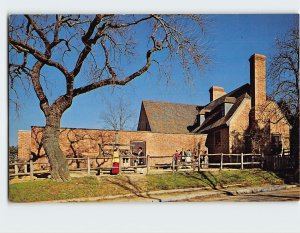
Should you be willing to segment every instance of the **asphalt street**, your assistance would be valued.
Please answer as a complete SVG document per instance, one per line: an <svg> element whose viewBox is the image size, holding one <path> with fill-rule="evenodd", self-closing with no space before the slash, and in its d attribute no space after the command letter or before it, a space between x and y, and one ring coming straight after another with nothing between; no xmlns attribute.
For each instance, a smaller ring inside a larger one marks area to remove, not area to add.
<svg viewBox="0 0 300 233"><path fill-rule="evenodd" d="M245 194L233 196L224 194L218 196L204 197L200 197L192 198L184 201L193 202L214 201L219 201L240 202L268 202L289 201L299 201L300 193L300 187L295 187L297 188L293 188L268 192L261 192L253 194Z"/></svg>

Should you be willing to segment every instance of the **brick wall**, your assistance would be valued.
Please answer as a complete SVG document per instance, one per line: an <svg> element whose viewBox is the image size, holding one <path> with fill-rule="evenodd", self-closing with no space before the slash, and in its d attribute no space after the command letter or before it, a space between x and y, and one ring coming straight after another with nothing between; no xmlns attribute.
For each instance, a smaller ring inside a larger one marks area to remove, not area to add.
<svg viewBox="0 0 300 233"><path fill-rule="evenodd" d="M281 136L283 149L289 149L290 147L290 126L288 123L287 119L285 118L277 104L271 101L267 101L267 104L263 112L262 117L264 121L264 122L268 121L270 125L270 134L280 134Z"/></svg>
<svg viewBox="0 0 300 233"><path fill-rule="evenodd" d="M251 56L249 60L250 64L250 94L252 98L251 104L252 106L254 116L254 120L258 120L258 118L266 101L266 56L258 54L255 54Z"/></svg>
<svg viewBox="0 0 300 233"><path fill-rule="evenodd" d="M208 153L210 154L219 153L229 153L229 132L228 127L224 127L226 128L217 129L212 131L211 130L207 137L207 141L206 144L208 149ZM217 143L216 145L216 134L219 134L220 136L220 143Z"/></svg>
<svg viewBox="0 0 300 233"><path fill-rule="evenodd" d="M31 147L30 143L31 131L20 130L19 132L18 130L18 159L22 161L26 161L30 159L31 151Z"/></svg>
<svg viewBox="0 0 300 233"><path fill-rule="evenodd" d="M176 150L181 150L182 148L185 150L189 149L193 150L199 147L201 154L208 149L205 147L206 135L188 134L174 134L154 133L147 131L118 131L118 140L120 144L130 144L131 141L146 141L146 154L153 156L169 156L174 154ZM94 156L99 154L99 144L112 143L115 141L115 131L106 130L84 129L74 129L67 128L61 129L60 138L60 145L63 152L67 157L84 157L88 154ZM32 127L31 136L31 152L37 157L43 157L44 151L41 145L42 129L41 127ZM170 157L165 159L153 159L151 164L158 163L166 163L170 161ZM105 161L105 165L110 165L110 161ZM76 166L75 162L73 161L72 165ZM92 167L97 165L92 163Z"/></svg>
<svg viewBox="0 0 300 233"><path fill-rule="evenodd" d="M248 129L249 125L249 115L251 108L251 99L246 98L243 101L230 121L229 132L230 132L229 145L229 152L232 153L240 153L245 152L245 141L244 134L247 129Z"/></svg>
<svg viewBox="0 0 300 233"><path fill-rule="evenodd" d="M262 150L266 153L270 153L271 135L274 134L280 134L282 142L283 149L290 149L290 126L276 103L272 101L265 101L264 105L261 105L261 110L257 112L257 121L259 129L264 129L267 134L266 136L265 146ZM252 100L246 99L239 108L230 122L230 136L229 140L230 148L230 153L240 153L245 151L245 142L244 133L248 130L249 124L250 115L253 109L250 103Z"/></svg>

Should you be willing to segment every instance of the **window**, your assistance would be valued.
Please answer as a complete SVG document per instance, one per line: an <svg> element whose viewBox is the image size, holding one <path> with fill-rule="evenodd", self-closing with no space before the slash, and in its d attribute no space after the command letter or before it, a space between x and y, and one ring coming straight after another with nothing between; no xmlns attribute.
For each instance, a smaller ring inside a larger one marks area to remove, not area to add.
<svg viewBox="0 0 300 233"><path fill-rule="evenodd" d="M137 154L138 152L138 150L141 146L144 153L145 155L146 153L146 143L145 141L133 140L135 141L130 141L130 145L132 152L132 154Z"/></svg>
<svg viewBox="0 0 300 233"><path fill-rule="evenodd" d="M215 132L214 136L215 146L220 146L221 144L221 135L220 131L216 132Z"/></svg>
<svg viewBox="0 0 300 233"><path fill-rule="evenodd" d="M275 154L280 154L282 150L282 146L281 135L279 134L272 134L271 137L271 151Z"/></svg>

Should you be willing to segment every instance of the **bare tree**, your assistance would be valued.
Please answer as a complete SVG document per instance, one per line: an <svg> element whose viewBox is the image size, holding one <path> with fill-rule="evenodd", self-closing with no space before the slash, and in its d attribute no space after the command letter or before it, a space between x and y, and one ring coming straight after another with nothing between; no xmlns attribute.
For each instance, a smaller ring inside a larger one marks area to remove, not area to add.
<svg viewBox="0 0 300 233"><path fill-rule="evenodd" d="M129 103L125 102L122 98L119 98L113 102L108 102L107 105L106 110L100 117L101 121L105 124L106 128L116 130L121 130L128 129L129 127L130 122L134 117L134 113L130 107Z"/></svg>
<svg viewBox="0 0 300 233"><path fill-rule="evenodd" d="M9 82L11 90L18 96L17 83L31 83L39 102L41 109L46 119L46 124L43 132L42 143L50 162L52 179L63 181L70 179L66 160L59 146L59 140L60 122L63 114L72 104L74 98L90 91L106 86L120 86L125 85L136 78L147 72L152 64L156 64L160 70L171 67L171 64L181 65L187 77L191 77L196 68L201 69L207 65L208 61L205 46L201 40L204 26L206 22L203 16L199 15L114 15L99 14L99 15L13 15L9 19L8 41L9 57ZM47 83L56 78L49 72L50 68L59 72L65 83L65 91L51 102L46 92ZM124 69L124 61L130 58L136 67L131 73ZM136 53L144 53L144 58L137 60ZM143 52L135 48L139 45L144 48ZM153 57L159 52L161 56Z"/></svg>
<svg viewBox="0 0 300 233"><path fill-rule="evenodd" d="M289 106L288 111L284 113L287 115L292 114L299 115L299 54L299 31L298 27L290 30L288 32L283 38L276 39L275 46L275 52L273 56L270 60L271 62L268 71L268 77L273 89L271 97L285 102L285 104Z"/></svg>
<svg viewBox="0 0 300 233"><path fill-rule="evenodd" d="M280 107L283 112L293 127L291 135L291 152L295 159L296 169L298 174L297 176L299 181L299 132L299 121L300 105L299 66L299 25L296 25L294 28L290 29L286 35L282 38L277 39L275 43L275 52L271 60L270 67L268 71L268 77L271 84L273 88L273 91L271 95L273 99L277 99Z"/></svg>

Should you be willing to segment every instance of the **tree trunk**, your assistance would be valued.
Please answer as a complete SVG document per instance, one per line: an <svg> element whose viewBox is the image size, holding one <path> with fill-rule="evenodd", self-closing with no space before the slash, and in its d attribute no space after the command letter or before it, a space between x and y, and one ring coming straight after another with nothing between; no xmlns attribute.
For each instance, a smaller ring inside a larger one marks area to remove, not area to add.
<svg viewBox="0 0 300 233"><path fill-rule="evenodd" d="M60 181L66 181L70 179L70 176L67 162L66 158L61 149L59 144L60 124L61 116L53 114L53 115L46 116L46 125L43 132L42 141L44 149L48 157L51 169L51 177L53 180Z"/></svg>

